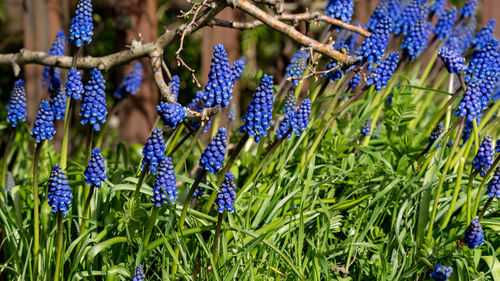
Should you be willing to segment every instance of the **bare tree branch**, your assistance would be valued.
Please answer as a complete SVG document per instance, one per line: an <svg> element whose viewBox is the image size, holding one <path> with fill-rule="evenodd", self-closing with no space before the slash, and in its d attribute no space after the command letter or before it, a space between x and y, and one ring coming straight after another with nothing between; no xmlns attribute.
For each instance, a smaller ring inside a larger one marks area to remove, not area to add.
<svg viewBox="0 0 500 281"><path fill-rule="evenodd" d="M331 18L325 15L318 12L311 13L306 11L306 13L294 14L286 14L278 15L274 17L276 20L293 21L320 21L328 23L351 31L359 34L365 37L371 36L370 32L360 27L345 23L337 19ZM261 20L255 20L251 22L233 22L216 18L214 18L207 23L212 26L219 26L243 30L252 29L264 24Z"/></svg>
<svg viewBox="0 0 500 281"><path fill-rule="evenodd" d="M324 54L337 61L350 66L360 60L342 53L335 50L331 44L327 45L317 41L299 32L293 27L282 22L271 16L247 0L227 0L232 6L238 8L260 20L270 27L286 35L295 41L320 53Z"/></svg>

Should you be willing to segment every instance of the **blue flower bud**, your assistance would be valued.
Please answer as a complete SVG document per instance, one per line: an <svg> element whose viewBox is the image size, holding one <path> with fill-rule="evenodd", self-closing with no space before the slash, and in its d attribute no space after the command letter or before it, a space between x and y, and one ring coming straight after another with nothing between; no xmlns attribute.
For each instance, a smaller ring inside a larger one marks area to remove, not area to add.
<svg viewBox="0 0 500 281"><path fill-rule="evenodd" d="M222 167L225 157L227 142L226 128L222 127L223 128L219 128L217 133L211 140L206 148L203 152L201 156L199 164L200 168L205 169L210 173L213 174L217 173Z"/></svg>
<svg viewBox="0 0 500 281"><path fill-rule="evenodd" d="M149 169L152 174L156 173L158 165L165 157L165 145L163 137L163 132L158 128L153 131L151 135L147 140L142 151L143 157L141 168L142 170L147 165L149 165Z"/></svg>
<svg viewBox="0 0 500 281"><path fill-rule="evenodd" d="M140 263L136 268L134 274L133 278L132 276L132 281L145 281L145 277L144 270L143 266Z"/></svg>
<svg viewBox="0 0 500 281"><path fill-rule="evenodd" d="M60 166L56 164L52 168L48 183L48 204L52 209L52 213L61 212L63 215L67 213L69 208L71 207L71 202L72 196L70 187L65 173Z"/></svg>
<svg viewBox="0 0 500 281"><path fill-rule="evenodd" d="M293 85L297 86L300 82L300 79L305 71L307 66L308 54L305 50L300 50L296 53L295 53L286 69L286 73L285 76L287 79L292 81Z"/></svg>
<svg viewBox="0 0 500 281"><path fill-rule="evenodd" d="M77 47L81 47L84 44L89 44L91 41L93 33L93 26L92 11L93 13L92 5L90 0L80 0L77 6L74 17L72 19L72 23L70 29L70 35L68 39L68 43L74 43Z"/></svg>
<svg viewBox="0 0 500 281"><path fill-rule="evenodd" d="M94 68L91 73L92 76L85 88L85 94L80 112L81 124L87 124L92 125L93 130L98 131L100 130L100 124L106 123L106 118L107 110L106 106L105 87L105 82L103 77L101 73L98 69Z"/></svg>
<svg viewBox="0 0 500 281"><path fill-rule="evenodd" d="M54 40L48 53L49 55L62 56L64 55L65 51L65 42L66 40L64 32L60 30L56 35L56 37ZM59 72L57 68L48 66L45 66L44 69L42 76L43 78L42 83L42 87L44 88L46 87L46 83L50 75L51 76L59 76Z"/></svg>
<svg viewBox="0 0 500 281"><path fill-rule="evenodd" d="M481 226L481 225L477 219L473 219L475 220L471 220L470 224L466 230L464 234L463 242L471 249L473 249L483 244L483 230Z"/></svg>
<svg viewBox="0 0 500 281"><path fill-rule="evenodd" d="M142 83L143 79L143 68L141 62L136 62L131 72L125 77L123 81L115 92L114 94L115 98L119 99L123 99L131 95L135 95L139 89Z"/></svg>
<svg viewBox="0 0 500 281"><path fill-rule="evenodd" d="M86 183L90 186L94 186L100 189L102 181L106 181L107 177L105 171L105 166L104 159L100 151L100 148L94 148L91 152L91 156L87 167L84 172L84 178Z"/></svg>
<svg viewBox="0 0 500 281"><path fill-rule="evenodd" d="M225 49L223 44L219 44L214 47L214 53L212 59L209 73L208 82L204 89L204 95L200 98L205 107L213 107L217 106L223 108L227 107L232 96L233 77L231 67L229 63Z"/></svg>
<svg viewBox="0 0 500 281"><path fill-rule="evenodd" d="M176 185L176 177L174 172L174 168L171 161L171 157L165 157L160 163L154 184L153 191L153 195L151 201L156 207L160 207L163 205L173 204L178 197L178 193Z"/></svg>
<svg viewBox="0 0 500 281"><path fill-rule="evenodd" d="M452 269L452 267L440 266L442 265L436 264L434 267L434 271L431 272L431 277L436 281L445 281L449 279L451 275Z"/></svg>
<svg viewBox="0 0 500 281"><path fill-rule="evenodd" d="M81 72L79 71L75 68L71 68L70 72L68 72L68 78L66 84L65 83L66 94L68 98L72 98L76 100L81 100L84 93L84 89L83 84L81 78Z"/></svg>
<svg viewBox="0 0 500 281"><path fill-rule="evenodd" d="M365 123L363 127L362 126L361 134L365 136L366 137L370 135L371 131L371 125L372 119L370 118L368 118Z"/></svg>
<svg viewBox="0 0 500 281"><path fill-rule="evenodd" d="M220 188L219 189L219 193L217 194L217 198L215 202L218 206L218 213L222 213L226 210L231 213L235 210L233 205L236 197L235 191L236 187L234 180L233 173L229 172L225 174L225 178Z"/></svg>
<svg viewBox="0 0 500 281"><path fill-rule="evenodd" d="M455 50L447 48L448 47L444 47L438 50L438 57L442 60L444 65L448 71L449 73L460 74L462 70L466 69L466 68L465 64L464 66L465 58L459 55Z"/></svg>
<svg viewBox="0 0 500 281"><path fill-rule="evenodd" d="M475 171L480 173L481 177L485 177L486 173L490 168L493 163L494 154L492 144L491 137L490 135L486 135L483 141L480 143L478 152L473 160L472 165Z"/></svg>
<svg viewBox="0 0 500 281"><path fill-rule="evenodd" d="M186 109L179 104L175 103L168 103L161 101L159 105L156 107L159 115L166 126L173 128L175 128L177 124L183 120L186 114Z"/></svg>
<svg viewBox="0 0 500 281"><path fill-rule="evenodd" d="M56 132L54 126L54 114L51 107L47 101L43 100L40 106L39 113L38 111L37 117L34 123L34 127L31 132L31 136L39 143L43 140L50 140Z"/></svg>
<svg viewBox="0 0 500 281"><path fill-rule="evenodd" d="M26 96L24 84L24 80L18 79L14 84L13 89L11 93L10 99L7 105L7 109L8 113L7 117L7 121L10 122L12 127L16 127L19 121L25 121L27 112L26 107Z"/></svg>

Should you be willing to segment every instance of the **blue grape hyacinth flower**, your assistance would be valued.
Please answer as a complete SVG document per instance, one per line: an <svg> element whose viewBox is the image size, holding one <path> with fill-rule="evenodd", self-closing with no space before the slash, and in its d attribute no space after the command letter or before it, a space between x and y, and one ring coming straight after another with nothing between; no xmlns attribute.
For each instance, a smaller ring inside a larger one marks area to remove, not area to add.
<svg viewBox="0 0 500 281"><path fill-rule="evenodd" d="M71 207L71 201L72 197L71 190L67 177L65 173L60 166L56 164L52 168L48 183L48 205L52 208L52 212L56 213L60 211L63 215L67 213L69 208Z"/></svg>
<svg viewBox="0 0 500 281"><path fill-rule="evenodd" d="M106 118L107 110L106 106L105 87L105 82L103 77L101 73L98 69L94 68L91 73L91 78L89 81L87 86L85 86L85 95L83 99L82 106L80 112L81 120L81 124L87 124L92 125L93 130L98 131L100 130L100 124L106 123Z"/></svg>
<svg viewBox="0 0 500 281"><path fill-rule="evenodd" d="M436 15L438 17L440 17L445 9L447 0L435 0L433 5L429 7L429 12Z"/></svg>
<svg viewBox="0 0 500 281"><path fill-rule="evenodd" d="M291 87L288 91L284 102L283 113L285 117L280 123L276 132L277 134L278 139L281 139L286 133L289 129L290 129L292 120L295 114L296 103L295 94L295 88ZM290 135L287 135L286 139L290 139L292 134L288 134Z"/></svg>
<svg viewBox="0 0 500 281"><path fill-rule="evenodd" d="M70 35L67 42L74 43L77 47L81 47L84 44L88 44L91 42L93 33L93 22L92 15L93 11L91 1L89 0L80 0L77 5L74 17L72 19L72 23L70 29Z"/></svg>
<svg viewBox="0 0 500 281"><path fill-rule="evenodd" d="M472 17L474 14L478 4L478 0L468 0L459 12L463 17Z"/></svg>
<svg viewBox="0 0 500 281"><path fill-rule="evenodd" d="M215 202L218 206L218 212L222 214L225 210L231 213L235 210L233 205L236 197L235 191L236 187L234 180L234 175L230 172L225 174L224 181L219 189L219 193L217 194L217 198Z"/></svg>
<svg viewBox="0 0 500 281"><path fill-rule="evenodd" d="M227 107L232 97L233 76L230 64L228 60L226 51L223 44L219 44L214 47L214 52L212 57L208 80L208 82L204 89L204 95L202 95L201 100L205 107L215 107L215 106L223 108Z"/></svg>
<svg viewBox="0 0 500 281"><path fill-rule="evenodd" d="M410 61L414 61L417 56L424 50L427 45L427 41L429 40L431 29L431 23L426 21L423 17L417 20L414 25L412 25L408 33L407 37L405 37L401 46L404 51L409 55Z"/></svg>
<svg viewBox="0 0 500 281"><path fill-rule="evenodd" d="M388 17L382 18L373 32L369 37L364 40L357 53L358 56L362 57L361 63L367 62L368 64L369 62L368 69L372 70L373 68L371 64L378 64L384 55L387 45L389 41L392 27L392 20Z"/></svg>
<svg viewBox="0 0 500 281"><path fill-rule="evenodd" d="M246 61L247 61L245 57L240 57L239 59L233 62L233 66L231 67L233 78L233 83L238 80L240 80L242 76L245 69Z"/></svg>
<svg viewBox="0 0 500 281"><path fill-rule="evenodd" d="M329 0L329 1L325 9L325 13L327 16L332 18L341 20L343 22L348 23L351 21L352 15L354 11L354 5L353 0Z"/></svg>
<svg viewBox="0 0 500 281"><path fill-rule="evenodd" d="M481 49L483 48L483 44L487 42L492 36L494 33L495 28L496 24L496 20L495 19L491 19L475 36L472 43L475 47L477 49Z"/></svg>
<svg viewBox="0 0 500 281"><path fill-rule="evenodd" d="M295 53L286 69L286 72L285 77L289 80L291 80L294 86L295 86L299 85L300 81L300 79L306 69L307 65L308 55L307 51L303 50L300 50Z"/></svg>
<svg viewBox="0 0 500 281"><path fill-rule="evenodd" d="M373 119L369 118L365 121L365 123L361 130L361 135L365 136L365 137L370 135L371 131L371 126L372 120Z"/></svg>
<svg viewBox="0 0 500 281"><path fill-rule="evenodd" d="M448 37L452 30L455 22L456 16L458 12L455 8L447 8L442 14L439 18L435 26L432 31L436 36L439 40L443 40Z"/></svg>
<svg viewBox="0 0 500 281"><path fill-rule="evenodd" d="M431 134L428 139L429 143L433 143L443 134L444 130L444 125L441 121L432 131Z"/></svg>
<svg viewBox="0 0 500 281"><path fill-rule="evenodd" d="M90 186L94 186L100 189L102 181L106 181L107 177L105 171L105 165L103 156L102 156L100 148L94 148L91 152L91 156L87 167L84 172L84 179L86 183Z"/></svg>
<svg viewBox="0 0 500 281"><path fill-rule="evenodd" d="M482 48L478 49L472 54L472 58L469 62L469 65L467 73L471 76L466 78L477 78L483 80L486 78L491 80L494 84L490 87L494 87L497 78L496 74L500 71L500 53L498 47L498 41L490 35L490 38L482 43ZM491 88L491 93L493 90ZM492 77L488 77L492 75Z"/></svg>
<svg viewBox="0 0 500 281"><path fill-rule="evenodd" d="M240 133L245 133L254 138L255 142L259 143L262 137L266 136L272 120L272 113L274 96L273 89L273 76L264 74L264 75L251 100L251 102L242 120L244 123L239 129Z"/></svg>
<svg viewBox="0 0 500 281"><path fill-rule="evenodd" d="M470 18L465 24L463 21L456 25L452 30L448 38L445 42L445 46L455 50L461 54L465 52L466 50L472 43L476 27L477 21L475 18Z"/></svg>
<svg viewBox="0 0 500 281"><path fill-rule="evenodd" d="M56 132L54 126L54 114L50 105L47 101L43 100L41 104L38 112L37 117L34 123L34 127L31 132L31 136L39 143L44 140L50 140Z"/></svg>
<svg viewBox="0 0 500 281"><path fill-rule="evenodd" d="M476 118L481 115L481 86L480 81L472 81L468 86L466 91L463 96L462 99L458 105L457 109L455 113L456 116L461 116L466 117L467 120L471 122Z"/></svg>
<svg viewBox="0 0 500 281"><path fill-rule="evenodd" d="M349 85L348 85L350 89L354 89L358 86L360 85L361 81L361 75L358 73L357 72L349 82Z"/></svg>
<svg viewBox="0 0 500 281"><path fill-rule="evenodd" d="M465 64L464 66L465 58L459 55L455 50L447 48L448 47L442 47L442 48L438 50L438 56L442 61L449 73L460 74L462 70L463 72L466 68Z"/></svg>
<svg viewBox="0 0 500 281"><path fill-rule="evenodd" d="M410 4L406 6L401 15L397 19L394 23L394 32L396 35L400 34L407 35L411 32L412 27L415 25L419 18L426 17L427 15L427 8L425 4L420 0L412 0ZM388 13L385 15L390 15L392 12L392 10L388 10Z"/></svg>
<svg viewBox="0 0 500 281"><path fill-rule="evenodd" d="M81 77L81 72L79 71L75 68L71 68L67 75L68 79L65 85L66 94L68 98L72 98L76 100L81 100L84 93L84 89Z"/></svg>
<svg viewBox="0 0 500 281"><path fill-rule="evenodd" d="M25 91L24 82L21 78L14 83L13 89L11 93L10 99L7 105L7 112L8 110L7 120L11 125L12 127L16 127L19 121L25 121L27 112L26 107L26 95Z"/></svg>
<svg viewBox="0 0 500 281"><path fill-rule="evenodd" d="M495 197L500 198L500 167L497 167L493 176L488 185L487 189L487 193L489 197Z"/></svg>
<svg viewBox="0 0 500 281"><path fill-rule="evenodd" d="M478 152L473 160L472 165L474 168L475 172L479 172L482 178L486 175L486 173L490 168L493 163L494 153L492 145L491 136L487 134L481 143L480 143Z"/></svg>
<svg viewBox="0 0 500 281"><path fill-rule="evenodd" d="M168 85L170 87L171 91L170 95L174 95L175 100L179 99L178 98L180 87L180 79L178 75L174 75Z"/></svg>
<svg viewBox="0 0 500 281"><path fill-rule="evenodd" d="M325 68L325 72L320 75L323 77L328 77L329 81L330 82L334 82L342 77L343 74L343 70L339 67L339 65L336 60L330 59L328 63ZM349 46L348 46L344 44L334 44L334 49L346 54L349 52Z"/></svg>
<svg viewBox="0 0 500 281"><path fill-rule="evenodd" d="M434 267L434 271L431 272L431 277L436 281L445 281L449 279L451 275L452 271L452 267L440 266L442 265L436 264Z"/></svg>
<svg viewBox="0 0 500 281"><path fill-rule="evenodd" d="M60 30L60 31L57 32L56 37L54 40L48 53L49 55L62 56L64 55L65 51L65 46L66 38L64 32ZM43 80L42 81L42 87L45 88L49 76L54 76L55 73L57 77L59 73L60 72L55 70L58 68L47 66L45 66L44 69L42 76Z"/></svg>
<svg viewBox="0 0 500 281"><path fill-rule="evenodd" d="M161 101L159 105L156 107L159 115L164 124L169 127L174 128L178 125L177 124L183 120L186 114L186 109L179 104L175 103L170 103Z"/></svg>
<svg viewBox="0 0 500 281"><path fill-rule="evenodd" d="M379 1L375 9L368 20L367 24L366 24L365 28L370 31L373 32L380 21L381 20L386 16L387 16L389 9L389 3L393 1L391 0L383 0Z"/></svg>
<svg viewBox="0 0 500 281"><path fill-rule="evenodd" d="M500 140L499 138L496 142L495 148L495 152L498 153L500 153ZM499 81L500 83L500 80Z"/></svg>
<svg viewBox="0 0 500 281"><path fill-rule="evenodd" d="M178 191L176 185L176 177L174 172L174 168L170 157L165 157L160 163L154 184L153 191L153 195L151 201L156 207L160 207L163 205L174 204L178 196Z"/></svg>
<svg viewBox="0 0 500 281"><path fill-rule="evenodd" d="M66 111L67 96L65 91L63 87L59 87L56 91L51 91L50 104L54 113L54 118L57 120L64 120Z"/></svg>
<svg viewBox="0 0 500 281"><path fill-rule="evenodd" d="M481 225L477 219L473 219L470 223L464 234L463 242L471 249L473 249L483 244L483 230L481 226Z"/></svg>
<svg viewBox="0 0 500 281"><path fill-rule="evenodd" d="M309 123L309 118L311 111L311 101L310 99L307 99L303 100L302 104L296 111L292 120L292 126L294 133L298 136L300 135L302 131L306 129Z"/></svg>
<svg viewBox="0 0 500 281"><path fill-rule="evenodd" d="M140 263L136 268L134 274L133 278L132 276L132 281L145 281L145 277L144 270L143 266Z"/></svg>
<svg viewBox="0 0 500 281"><path fill-rule="evenodd" d="M144 169L146 165L149 165L149 169L152 174L155 174L158 166L162 160L166 157L165 154L165 144L162 130L158 128L153 131L151 135L147 140L143 148L142 155L143 153L143 158L141 166L141 169Z"/></svg>
<svg viewBox="0 0 500 281"><path fill-rule="evenodd" d="M368 86L375 85L375 89L379 92L382 88L386 87L388 82L397 68L399 59L399 52L393 52L383 61L378 65L371 75L367 77L367 82L366 80Z"/></svg>
<svg viewBox="0 0 500 281"><path fill-rule="evenodd" d="M142 84L143 78L143 70L142 63L136 62L133 69L130 72L124 79L118 88L114 93L115 98L119 99L123 99L131 95L135 95L138 90Z"/></svg>
<svg viewBox="0 0 500 281"><path fill-rule="evenodd" d="M224 127L219 128L217 133L211 140L206 148L203 152L200 159L199 166L204 169L208 171L209 173L214 174L218 172L222 167L225 157L227 143L227 139L226 130Z"/></svg>

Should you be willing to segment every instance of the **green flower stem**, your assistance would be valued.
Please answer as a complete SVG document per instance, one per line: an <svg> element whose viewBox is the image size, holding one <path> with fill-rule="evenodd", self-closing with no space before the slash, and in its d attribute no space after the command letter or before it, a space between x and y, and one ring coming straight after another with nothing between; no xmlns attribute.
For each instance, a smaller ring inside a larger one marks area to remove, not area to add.
<svg viewBox="0 0 500 281"><path fill-rule="evenodd" d="M465 119L463 117L458 120L460 120L460 125L456 134L454 143L451 150L444 168L442 172L441 178L435 195L434 200L431 217L427 234L426 238L431 239L433 227L437 211L438 203L445 179L451 163L452 157L456 149L465 123ZM447 134L452 131L450 129ZM447 140L444 138L443 136L443 140Z"/></svg>
<svg viewBox="0 0 500 281"><path fill-rule="evenodd" d="M83 197L81 197L81 207L83 211L83 220L87 219L88 213L86 215L85 210L85 206L90 197L91 199L91 195L90 193L91 187L88 186L84 180L83 185ZM94 131L91 126L88 126L88 127L90 131L87 136L87 143L85 157L85 162L83 162L87 164L89 162L93 145L92 146L93 142ZM82 224L83 226L83 222L82 220Z"/></svg>
<svg viewBox="0 0 500 281"><path fill-rule="evenodd" d="M234 149L232 151L225 165L219 174L218 180L216 185L219 186L221 185L224 179L225 174L230 170L236 159L239 154L248 140L250 136L246 133L245 133Z"/></svg>
<svg viewBox="0 0 500 281"><path fill-rule="evenodd" d="M191 129L183 122L176 126L174 130L167 140L166 140L165 144L166 148L167 146L166 155L170 155L174 153L172 152L173 153L170 152L174 149L174 145L177 141L185 127ZM188 134L192 131L190 129L189 132Z"/></svg>
<svg viewBox="0 0 500 281"><path fill-rule="evenodd" d="M187 150L185 150L181 157L181 158L177 163L177 164L174 169L175 174L177 174L182 167L183 167L184 163L194 147L196 145L197 141L200 137L203 132L206 125L205 123L202 127L201 125L200 127L191 141L191 142Z"/></svg>
<svg viewBox="0 0 500 281"><path fill-rule="evenodd" d="M88 224L88 220L90 217L89 212L90 214L90 205L92 197L93 197L94 191L96 187L93 184L91 187L90 185L90 190L87 196L83 210L83 218L82 223L80 229L80 235L84 233L87 229Z"/></svg>
<svg viewBox="0 0 500 281"><path fill-rule="evenodd" d="M8 155L10 151L10 148L14 139L16 131L15 128L11 127L10 126L9 131L10 131L3 155L1 170L0 183L2 190L5 189L5 183L7 171Z"/></svg>
<svg viewBox="0 0 500 281"><path fill-rule="evenodd" d="M157 214L158 216L159 208L155 206L154 206L151 212L150 218L149 219L148 226L146 231L146 235L144 239L143 245L143 249L146 249L149 243L150 238L152 233L153 228L156 222Z"/></svg>
<svg viewBox="0 0 500 281"><path fill-rule="evenodd" d="M139 178L132 198L134 206L138 201L140 193L140 190L142 186L144 180L149 171L149 164L146 164L142 170L139 176Z"/></svg>
<svg viewBox="0 0 500 281"><path fill-rule="evenodd" d="M63 137L61 147L60 167L65 171L67 164L68 147L70 128L70 122L71 114L74 104L74 99L70 98L69 97L69 102L67 102L63 129Z"/></svg>
<svg viewBox="0 0 500 281"><path fill-rule="evenodd" d="M471 166L469 171L470 177L469 176L469 181L467 189L467 196L466 209L466 213L467 225L469 225L471 220L471 208L472 189L473 181L477 174L477 172L472 172L472 166Z"/></svg>
<svg viewBox="0 0 500 281"><path fill-rule="evenodd" d="M168 157L171 157L176 150L181 147L184 142L191 136L194 134L194 131L190 131L174 146L176 147L171 148L169 152L167 154ZM172 144L176 142L177 136L176 136L173 141Z"/></svg>
<svg viewBox="0 0 500 281"><path fill-rule="evenodd" d="M33 267L35 279L36 279L38 268L39 244L39 208L38 181L39 159L42 147L43 147L44 140L40 141L42 142L36 144L33 162L33 187L34 219L33 223L34 231L34 243L33 247L34 251L33 254L34 258L34 262Z"/></svg>
<svg viewBox="0 0 500 281"><path fill-rule="evenodd" d="M497 166L499 165L500 161L500 155L497 155L496 159L495 160L490 168L487 172L485 176L484 176L477 193L476 195L475 202L472 214L472 217L475 217L477 213L479 206L480 201L482 194L483 189L487 181L494 172Z"/></svg>
<svg viewBox="0 0 500 281"><path fill-rule="evenodd" d="M58 211L57 214L57 226L58 230L57 237L57 246L56 263L54 279L54 281L59 281L61 276L61 266L62 268L61 260L63 248L63 215L62 213Z"/></svg>
<svg viewBox="0 0 500 281"><path fill-rule="evenodd" d="M458 196L460 190L463 173L465 162L466 156L465 158L461 158L461 159L457 175L457 178L455 182L455 186L453 192L452 199L449 206L448 210L441 224L441 228L445 228L448 224L453 213L454 207L456 203Z"/></svg>
<svg viewBox="0 0 500 281"><path fill-rule="evenodd" d="M183 207L181 215L179 221L179 231L182 232L184 228L184 224L189 206L191 205L191 201L194 193L199 184L205 176L207 172L207 170L205 169L201 169L197 175L188 193L185 201ZM175 245L174 253L178 260L179 254L179 245ZM172 274L174 275L177 271L177 264L174 264L172 268ZM204 130L200 127L200 131Z"/></svg>
<svg viewBox="0 0 500 281"><path fill-rule="evenodd" d="M483 208L478 218L478 221L481 221L484 216L487 209L491 203L493 201L494 197L489 197L489 198L483 207Z"/></svg>
<svg viewBox="0 0 500 281"><path fill-rule="evenodd" d="M213 258L215 266L217 264L218 250L218 246L219 238L221 230L222 222L224 213L220 213L219 211L218 216L218 218L215 233L214 239L213 254Z"/></svg>

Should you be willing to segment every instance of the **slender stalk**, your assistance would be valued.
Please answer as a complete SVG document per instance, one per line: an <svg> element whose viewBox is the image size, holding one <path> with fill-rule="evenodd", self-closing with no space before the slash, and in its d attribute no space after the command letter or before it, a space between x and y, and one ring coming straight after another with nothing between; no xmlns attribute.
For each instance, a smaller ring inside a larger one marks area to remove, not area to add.
<svg viewBox="0 0 500 281"><path fill-rule="evenodd" d="M431 239L433 227L437 211L438 203L444 182L451 163L452 157L456 149L464 126L465 120L464 118L461 118L460 125L456 134L454 143L450 152L450 154L443 170L439 184L434 198L433 208L432 210L431 219L429 223L429 228L427 234L427 239ZM452 130L450 128L449 132ZM442 139L445 140L445 138Z"/></svg>
<svg viewBox="0 0 500 281"><path fill-rule="evenodd" d="M68 147L70 128L70 122L71 114L74 104L74 99L70 97L69 101L66 105L66 110L64 122L63 133L63 137L61 147L60 167L65 171L67 164Z"/></svg>
<svg viewBox="0 0 500 281"><path fill-rule="evenodd" d="M39 208L38 181L39 159L42 147L43 147L44 139L42 141L36 144L33 163L33 183L34 221L33 228L34 226L34 254L33 252L34 258L34 262L33 267L35 279L37 275L38 271L39 242Z"/></svg>
<svg viewBox="0 0 500 281"><path fill-rule="evenodd" d="M218 246L219 238L221 230L222 222L224 213L220 213L219 211L218 216L218 218L215 233L214 240L213 255L214 265L218 264L217 263L218 251Z"/></svg>
<svg viewBox="0 0 500 281"><path fill-rule="evenodd" d="M184 228L184 224L188 209L191 204L191 201L194 193L199 184L205 176L207 172L207 170L205 169L201 169L197 175L189 191L183 206L183 208L179 221L179 230L181 233ZM176 245L174 249L174 253L177 257L178 259L179 255L179 245ZM177 270L177 264L174 264L172 268L172 275L176 274Z"/></svg>
<svg viewBox="0 0 500 281"><path fill-rule="evenodd" d="M452 199L450 203L450 205L444 219L443 220L441 226L441 228L445 228L448 224L450 220L453 213L453 210L457 200L461 185L461 184L463 173L465 162L465 158L461 158L456 181L455 182L455 186L453 192Z"/></svg>
<svg viewBox="0 0 500 281"><path fill-rule="evenodd" d="M83 218L82 223L80 229L80 235L84 233L87 229L88 222L87 222L90 216L89 214L90 212L90 205L92 197L93 197L94 191L96 187L93 184L91 187L90 185L90 190L87 196L84 207L83 212Z"/></svg>
<svg viewBox="0 0 500 281"><path fill-rule="evenodd" d="M2 164L1 168L0 185L4 190L5 188L5 183L7 171L8 155L10 151L10 148L14 139L16 131L15 128L11 127L8 129L10 130L8 138L3 155Z"/></svg>
<svg viewBox="0 0 500 281"><path fill-rule="evenodd" d="M63 246L63 216L61 212L57 212L57 224L58 228L57 239L57 246L56 265L55 270L54 281L59 281L61 276L61 261Z"/></svg>
<svg viewBox="0 0 500 281"><path fill-rule="evenodd" d="M148 173L149 171L149 164L146 164L144 168L142 170L139 176L138 182L137 183L136 188L134 192L132 200L134 200L133 201L135 205L137 201L138 203L139 193L140 195L140 190L142 186L144 179Z"/></svg>
<svg viewBox="0 0 500 281"><path fill-rule="evenodd" d="M174 154L177 149L180 148L189 137L194 134L194 131L189 131L175 146L175 147L168 152L167 156L170 157Z"/></svg>
<svg viewBox="0 0 500 281"><path fill-rule="evenodd" d="M154 226L156 222L157 214L158 216L159 208L155 206L154 206L151 212L150 218L149 219L148 226L144 240L143 245L143 249L146 249L148 245L152 232Z"/></svg>
<svg viewBox="0 0 500 281"><path fill-rule="evenodd" d="M83 197L81 197L81 206L83 210L83 220L84 220L88 218L88 213L86 213L85 211L85 207L88 201L90 200L91 196L90 192L93 192L92 188L87 185L84 180L83 185ZM87 136L87 143L85 157L85 162L83 163L88 163L90 159L92 147L94 131L91 126L87 126L90 131ZM83 221L82 222L82 227L83 225ZM88 208L87 211L88 212Z"/></svg>
<svg viewBox="0 0 500 281"><path fill-rule="evenodd" d="M472 189L473 181L477 174L477 170L476 172L473 172L469 178L469 181L467 189L467 196L466 211L467 225L470 223L471 219L471 205ZM472 166L471 169L472 171Z"/></svg>
<svg viewBox="0 0 500 281"><path fill-rule="evenodd" d="M483 179L476 195L474 207L472 215L472 217L475 217L477 213L479 207L480 199L481 198L483 189L487 181L494 172L497 166L499 165L500 161L500 155L497 155L497 156L491 167L483 178Z"/></svg>
<svg viewBox="0 0 500 281"><path fill-rule="evenodd" d="M232 151L230 155L228 160L222 170L220 174L217 182L217 186L221 186L220 185L224 179L224 175L230 170L235 161L237 157L248 140L249 136L246 132L240 141L239 141L237 145Z"/></svg>
<svg viewBox="0 0 500 281"><path fill-rule="evenodd" d="M461 73L457 75L461 86L464 91L464 93L467 89L467 87L464 80L464 75L461 71Z"/></svg>
<svg viewBox="0 0 500 281"><path fill-rule="evenodd" d="M493 201L494 197L490 197L483 207L483 208L478 218L478 221L481 221L484 216L487 209L491 203Z"/></svg>

